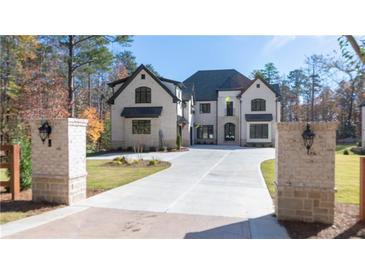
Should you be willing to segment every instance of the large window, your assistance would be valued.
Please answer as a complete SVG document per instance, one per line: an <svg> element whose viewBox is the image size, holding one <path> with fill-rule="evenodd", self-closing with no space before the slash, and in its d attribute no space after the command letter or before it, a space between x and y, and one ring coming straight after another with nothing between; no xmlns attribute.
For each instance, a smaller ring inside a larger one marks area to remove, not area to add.
<svg viewBox="0 0 365 274"><path fill-rule="evenodd" d="M210 103L201 103L200 106L200 113L210 113Z"/></svg>
<svg viewBox="0 0 365 274"><path fill-rule="evenodd" d="M251 102L251 111L266 111L266 101L263 99L253 99Z"/></svg>
<svg viewBox="0 0 365 274"><path fill-rule="evenodd" d="M212 139L214 138L213 129L213 125L203 125L197 128L197 138L200 139Z"/></svg>
<svg viewBox="0 0 365 274"><path fill-rule="evenodd" d="M268 124L250 124L250 139L267 139L268 137Z"/></svg>
<svg viewBox="0 0 365 274"><path fill-rule="evenodd" d="M151 89L147 87L138 87L135 91L135 102L136 104L141 103L151 103Z"/></svg>
<svg viewBox="0 0 365 274"><path fill-rule="evenodd" d="M227 123L224 125L225 141L234 141L235 139L235 125L232 123Z"/></svg>
<svg viewBox="0 0 365 274"><path fill-rule="evenodd" d="M151 121L149 120L132 120L132 133L135 134L151 134Z"/></svg>
<svg viewBox="0 0 365 274"><path fill-rule="evenodd" d="M233 102L231 101L227 102L226 103L226 112L227 116L233 116Z"/></svg>

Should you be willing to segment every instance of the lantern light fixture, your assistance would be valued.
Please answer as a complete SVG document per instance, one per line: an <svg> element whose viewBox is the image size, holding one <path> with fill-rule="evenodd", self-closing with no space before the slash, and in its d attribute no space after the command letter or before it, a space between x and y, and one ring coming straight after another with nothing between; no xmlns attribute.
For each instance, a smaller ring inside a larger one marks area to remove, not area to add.
<svg viewBox="0 0 365 274"><path fill-rule="evenodd" d="M39 135L41 139L43 144L44 144L45 140L48 139L52 131L52 127L49 125L48 121L44 121L43 123L42 121L41 127L38 128L39 132Z"/></svg>
<svg viewBox="0 0 365 274"><path fill-rule="evenodd" d="M314 139L315 135L315 134L311 128L309 123L307 123L306 128L303 132L302 135L304 143L304 147L305 146L307 150L307 154L309 155L309 152L313 144Z"/></svg>

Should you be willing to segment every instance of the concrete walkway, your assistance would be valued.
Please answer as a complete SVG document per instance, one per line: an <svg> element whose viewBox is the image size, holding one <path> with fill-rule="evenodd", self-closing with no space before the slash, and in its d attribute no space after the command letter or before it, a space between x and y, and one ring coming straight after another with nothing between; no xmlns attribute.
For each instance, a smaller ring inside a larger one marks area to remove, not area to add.
<svg viewBox="0 0 365 274"><path fill-rule="evenodd" d="M74 208L76 212L65 216L50 217L48 222L29 222L22 227L22 220L1 226L2 236L14 238L195 238L288 238L287 234L284 228L280 226L273 216L273 205L259 169L259 164L266 159L274 158L274 149L270 148L254 149L226 146L195 146L187 152L173 153L152 153L141 157L146 158L154 158L171 161L172 166L168 169L124 186L99 194L68 208ZM96 156L91 159L112 159L118 155ZM136 157L131 154L126 157Z"/></svg>

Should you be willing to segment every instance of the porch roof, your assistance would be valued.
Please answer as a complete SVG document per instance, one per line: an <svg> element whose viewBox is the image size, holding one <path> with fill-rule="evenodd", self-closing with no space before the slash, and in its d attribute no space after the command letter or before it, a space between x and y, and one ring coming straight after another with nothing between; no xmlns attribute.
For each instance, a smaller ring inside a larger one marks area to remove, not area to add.
<svg viewBox="0 0 365 274"><path fill-rule="evenodd" d="M247 114L245 115L246 121L252 122L255 121L255 122L262 121L272 121L273 119L273 115L271 114Z"/></svg>
<svg viewBox="0 0 365 274"><path fill-rule="evenodd" d="M125 107L122 112L121 115L122 117L129 118L156 118L160 116L162 111L162 107Z"/></svg>

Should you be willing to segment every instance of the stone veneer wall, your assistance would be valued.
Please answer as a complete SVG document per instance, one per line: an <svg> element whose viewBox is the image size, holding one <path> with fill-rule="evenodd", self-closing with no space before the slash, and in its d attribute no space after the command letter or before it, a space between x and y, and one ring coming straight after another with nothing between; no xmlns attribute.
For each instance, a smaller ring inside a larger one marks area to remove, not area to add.
<svg viewBox="0 0 365 274"><path fill-rule="evenodd" d="M275 201L275 206L276 214L279 220L297 220L307 222L333 223L334 219L335 193L335 163L336 131L337 123L315 122L311 123L311 127L315 134L314 142L309 155L308 155L301 135L307 123L286 122L277 124L276 139L275 183L276 190Z"/></svg>
<svg viewBox="0 0 365 274"><path fill-rule="evenodd" d="M86 198L86 132L87 120L70 118L47 120L52 127L52 131L50 138L52 141L52 146L48 147L48 140L43 144L39 136L38 128L42 125L40 120L35 120L31 122L32 149L32 190L33 200L67 204L71 204L80 200Z"/></svg>

